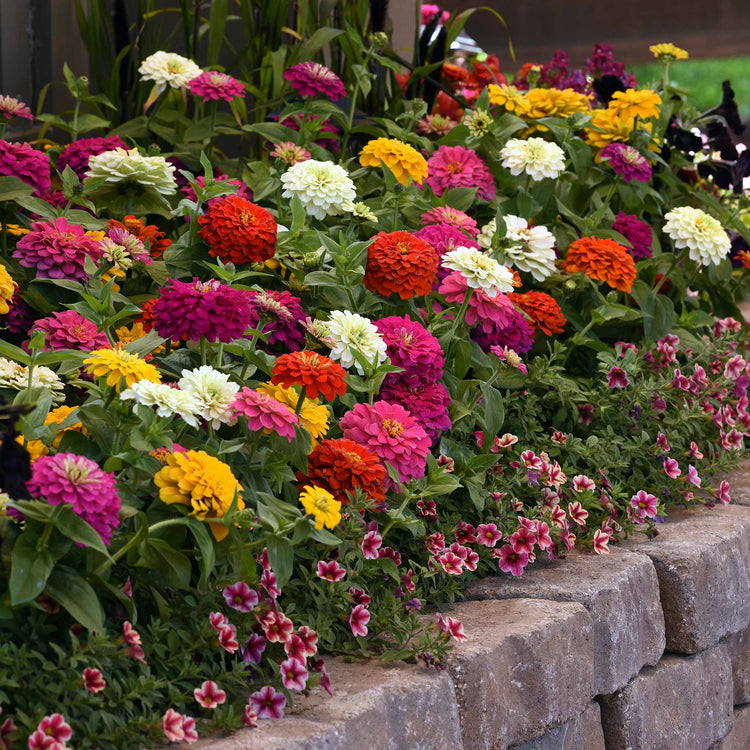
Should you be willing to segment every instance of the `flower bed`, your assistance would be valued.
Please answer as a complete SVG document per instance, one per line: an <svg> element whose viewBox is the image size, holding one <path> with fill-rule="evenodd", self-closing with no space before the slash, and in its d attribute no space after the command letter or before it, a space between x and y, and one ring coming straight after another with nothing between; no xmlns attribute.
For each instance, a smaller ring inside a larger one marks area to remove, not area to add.
<svg viewBox="0 0 750 750"><path fill-rule="evenodd" d="M744 294L747 268L743 157L732 151L733 101L728 87L721 107L699 116L669 84L668 68L682 53L669 45L654 50L665 71L655 89L640 88L602 47L588 64L593 83L555 59L542 67L523 66L514 84L507 83L491 57L464 69L446 61L439 80L419 67L399 82L385 34L366 36L353 26L313 37L319 44L276 49L278 110L238 79L161 49L137 61L144 114L108 129L105 100L66 70L76 105L72 119L41 114L40 120L72 134L71 144L0 142L1 249L0 286L0 394L3 398L0 612L2 743L14 735L31 749L95 744L111 749L196 741L202 731L227 731L281 717L296 693L333 688L323 658L330 654L441 666L453 643L467 640L460 617L435 611L459 597L468 581L495 571L520 577L538 555L555 559L575 549L602 556L627 537L656 536L670 505L730 503L730 483L711 479L740 459L749 430L746 328L735 302ZM311 59L325 38L340 45L343 77ZM394 95L386 112L369 96L376 85L423 96ZM20 103L3 100L6 116L31 116ZM426 40L441 20L426 19Z"/></svg>

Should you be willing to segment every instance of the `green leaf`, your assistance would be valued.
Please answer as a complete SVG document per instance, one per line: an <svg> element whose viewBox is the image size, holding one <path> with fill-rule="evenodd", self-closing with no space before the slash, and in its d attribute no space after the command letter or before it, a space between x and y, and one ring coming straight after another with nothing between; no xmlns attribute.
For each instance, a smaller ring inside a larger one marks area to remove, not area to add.
<svg viewBox="0 0 750 750"><path fill-rule="evenodd" d="M291 577L293 567L294 551L289 541L285 538L273 535L269 535L266 539L269 563L276 576L279 588L283 589L285 585Z"/></svg>
<svg viewBox="0 0 750 750"><path fill-rule="evenodd" d="M306 212L303 203L297 194L294 194L291 199L292 219L291 231L298 231L304 228L306 217Z"/></svg>
<svg viewBox="0 0 750 750"><path fill-rule="evenodd" d="M200 566L201 574L199 582L199 587L203 588L207 585L208 580L214 569L216 560L214 544L211 536L203 523L194 517L188 517L187 524L193 535L200 551L201 555Z"/></svg>
<svg viewBox="0 0 750 750"><path fill-rule="evenodd" d="M467 373L470 367L473 353L471 343L467 340L463 339L459 339L456 344L453 366L453 375L457 378L462 379Z"/></svg>
<svg viewBox="0 0 750 750"><path fill-rule="evenodd" d="M34 541L30 540L28 534L23 534L17 540L13 548L11 559L12 565L9 583L9 589L12 605L17 606L33 600L42 593L49 576L54 566L55 561L49 550L45 548L38 550Z"/></svg>
<svg viewBox="0 0 750 750"><path fill-rule="evenodd" d="M13 176L0 176L0 201L14 200L20 197L29 196L34 192L34 188L27 184L17 177Z"/></svg>
<svg viewBox="0 0 750 750"><path fill-rule="evenodd" d="M184 589L190 587L190 579L191 567L189 559L183 554L172 547L165 540L154 537L150 537L142 542L139 549L142 557L142 564L161 573L167 583L175 588Z"/></svg>
<svg viewBox="0 0 750 750"><path fill-rule="evenodd" d="M648 340L655 341L670 332L674 323L675 315L674 307L671 301L668 297L660 295L651 295L646 300L642 308L644 315L644 335Z"/></svg>
<svg viewBox="0 0 750 750"><path fill-rule="evenodd" d="M318 50L327 45L334 39L345 32L341 29L337 29L329 27L324 27L316 30L312 35L305 43L301 45L300 61L305 61L311 59Z"/></svg>
<svg viewBox="0 0 750 750"><path fill-rule="evenodd" d="M74 541L92 548L109 557L109 553L100 536L91 526L79 516L74 513L71 507L63 505L58 510L53 519L54 524L60 532L68 538Z"/></svg>
<svg viewBox="0 0 750 750"><path fill-rule="evenodd" d="M484 383L479 386L483 395L482 409L484 422L486 430L485 440L486 442L485 449L492 446L495 436L499 434L505 419L505 414L502 394L495 388Z"/></svg>
<svg viewBox="0 0 750 750"><path fill-rule="evenodd" d="M104 612L100 602L93 588L77 573L67 568L59 567L53 571L48 580L46 588L46 592L65 609L79 623L90 631L95 633L103 631Z"/></svg>
<svg viewBox="0 0 750 750"><path fill-rule="evenodd" d="M317 529L313 528L310 532L310 536L322 544L329 546L338 546L342 544L343 540L325 529Z"/></svg>

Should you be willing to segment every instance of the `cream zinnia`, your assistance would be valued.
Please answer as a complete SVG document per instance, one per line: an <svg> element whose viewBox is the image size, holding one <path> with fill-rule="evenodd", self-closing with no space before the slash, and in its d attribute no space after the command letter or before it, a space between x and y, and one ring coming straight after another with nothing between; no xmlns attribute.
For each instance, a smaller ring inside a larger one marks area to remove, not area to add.
<svg viewBox="0 0 750 750"><path fill-rule="evenodd" d="M688 248L690 258L700 264L711 264L718 265L729 253L731 244L728 234L717 220L700 209L686 206L673 209L665 215L666 222L664 226L664 231L672 240L677 249Z"/></svg>
<svg viewBox="0 0 750 750"><path fill-rule="evenodd" d="M498 292L506 293L513 290L512 280L513 276L510 270L491 257L474 248L459 247L444 254L442 261L444 267L462 274L471 288L484 290L491 297L497 296Z"/></svg>
<svg viewBox="0 0 750 750"><path fill-rule="evenodd" d="M565 164L565 155L563 150L558 146L541 138L530 138L525 140L519 139L510 139L500 153L502 166L510 170L512 175L528 174L535 181L539 181L545 178L555 178L563 171Z"/></svg>
<svg viewBox="0 0 750 750"><path fill-rule="evenodd" d="M505 248L505 258L507 263L522 271L530 273L536 281L541 281L550 276L553 271L556 257L555 250L555 237L543 226L537 226L529 228L527 220L513 215L504 216L507 230L506 239L512 244Z"/></svg>
<svg viewBox="0 0 750 750"><path fill-rule="evenodd" d="M361 354L374 368L386 361L386 345L376 326L368 319L358 314L347 311L333 310L330 315L330 319L327 324L330 334L334 341L330 357L348 369L353 366L360 375L364 375L364 368L356 358L354 352Z"/></svg>
<svg viewBox="0 0 750 750"><path fill-rule="evenodd" d="M203 71L195 62L175 53L163 51L157 51L142 61L138 71L142 81L151 81L155 83L157 95L163 92L169 86L173 88L185 87L192 80L200 76Z"/></svg>

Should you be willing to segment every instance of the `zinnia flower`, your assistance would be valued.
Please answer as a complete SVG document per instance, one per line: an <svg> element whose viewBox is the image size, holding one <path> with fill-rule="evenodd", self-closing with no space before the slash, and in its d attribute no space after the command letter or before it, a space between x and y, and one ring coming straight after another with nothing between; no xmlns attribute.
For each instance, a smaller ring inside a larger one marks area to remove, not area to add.
<svg viewBox="0 0 750 750"><path fill-rule="evenodd" d="M306 316L299 298L286 291L263 290L263 291L248 290L247 295L250 308L250 315L249 326L261 330L267 339L267 347L277 344L286 351L294 351L302 349L306 340L301 325Z"/></svg>
<svg viewBox="0 0 750 750"><path fill-rule="evenodd" d="M528 315L534 327L540 330L547 336L563 332L566 322L559 305L555 299L546 293L538 291L531 291L524 293L512 293L508 295L510 301Z"/></svg>
<svg viewBox="0 0 750 750"><path fill-rule="evenodd" d="M472 340L476 341L484 351L490 351L494 346L522 353L529 351L533 345L534 339L534 331L523 313L515 308L511 303L510 319L501 326L493 321L489 324L478 325L471 329L470 334Z"/></svg>
<svg viewBox="0 0 750 750"><path fill-rule="evenodd" d="M491 83L488 87L489 102L491 104L503 107L506 111L513 113L519 116L524 116L530 110L530 105L526 98L526 92L520 91L514 86L506 84L499 85Z"/></svg>
<svg viewBox="0 0 750 750"><path fill-rule="evenodd" d="M325 527L331 529L335 528L341 521L341 503L335 499L333 495L323 488L315 485L304 486L300 493L299 501L309 515L313 516L316 530Z"/></svg>
<svg viewBox="0 0 750 750"><path fill-rule="evenodd" d="M222 519L237 496L237 509L241 511L245 506L241 496L243 489L234 476L228 465L203 451L190 451L172 453L166 457L166 464L154 477L154 483L159 489L159 496L162 502L169 504L177 503L188 506L190 514L202 521L208 519ZM228 534L228 529L222 524L210 523L211 530L216 540L221 542Z"/></svg>
<svg viewBox="0 0 750 750"><path fill-rule="evenodd" d="M53 456L42 456L36 459L31 468L31 478L26 482L30 493L56 507L64 502L72 506L72 510L96 530L105 544L109 545L114 531L119 525L120 500L117 489L114 474L102 471L96 463L85 457L69 453L59 453Z"/></svg>
<svg viewBox="0 0 750 750"><path fill-rule="evenodd" d="M385 501L384 487L386 472L378 457L364 446L345 438L322 441L308 456L307 475L298 474L297 478L305 484L311 484L327 490L341 505L348 505L358 489L376 503Z"/></svg>
<svg viewBox="0 0 750 750"><path fill-rule="evenodd" d="M520 217L512 215L503 216L506 226L506 239L511 244L504 248L506 263L532 275L536 281L542 281L552 274L556 257L555 252L555 237L546 227L542 226L529 227L528 221Z"/></svg>
<svg viewBox="0 0 750 750"><path fill-rule="evenodd" d="M225 73L217 71L204 71L188 82L189 92L205 102L216 101L220 99L230 102L236 98L245 96L245 86L235 78Z"/></svg>
<svg viewBox="0 0 750 750"><path fill-rule="evenodd" d="M556 144L540 138L530 138L526 140L516 139L509 140L500 152L502 166L510 170L512 175L528 174L535 181L539 181L545 178L556 178L565 168L565 155L563 150Z"/></svg>
<svg viewBox="0 0 750 750"><path fill-rule="evenodd" d="M327 325L334 342L330 356L334 360L339 361L344 368L349 369L353 366L361 376L365 374L363 366L355 356L355 352L363 357L374 368L382 364L386 357L386 345L374 324L368 319L358 314L347 311L333 310Z"/></svg>
<svg viewBox="0 0 750 750"><path fill-rule="evenodd" d="M291 442L295 435L295 427L298 423L298 419L292 410L265 393L246 387L241 389L236 397L228 406L237 414L246 417L249 429L263 432L266 434L277 433Z"/></svg>
<svg viewBox="0 0 750 750"><path fill-rule="evenodd" d="M343 396L346 392L346 372L342 367L326 356L305 350L281 355L274 364L271 381L275 385L280 384L287 388L293 385L298 385L304 388L306 397L317 398L320 393L326 400L331 401L338 395Z"/></svg>
<svg viewBox="0 0 750 750"><path fill-rule="evenodd" d="M687 51L678 47L671 43L661 43L650 46L649 49L656 59L663 63L669 63L680 60L688 59L689 55Z"/></svg>
<svg viewBox="0 0 750 750"><path fill-rule="evenodd" d="M626 144L617 142L609 145L602 149L599 155L602 160L607 160L615 173L621 176L626 183L635 180L643 182L649 182L652 176L652 169L646 158L636 149Z"/></svg>
<svg viewBox="0 0 750 750"><path fill-rule="evenodd" d="M325 405L321 404L315 399L305 397L297 417L300 425L310 433L312 440L312 447L316 446L319 438L323 437L328 432L329 411ZM287 408L296 415L300 398L300 394L293 388L288 388L270 383L263 383L256 389L259 393L267 395L274 399Z"/></svg>
<svg viewBox="0 0 750 750"><path fill-rule="evenodd" d="M229 380L229 375L216 370L210 366L205 365L190 371L186 369L182 370L182 376L178 383L179 389L193 396L198 404L197 413L204 419L211 424L214 429L218 429L222 423L227 424L234 424L234 417L230 405L233 401L239 389L239 385Z"/></svg>
<svg viewBox="0 0 750 750"><path fill-rule="evenodd" d="M68 165L73 170L80 180L84 179L89 163L89 157L116 149L126 149L127 145L119 136L115 136L87 138L79 139L65 146L57 157L56 168L62 174Z"/></svg>
<svg viewBox="0 0 750 750"><path fill-rule="evenodd" d="M515 308L506 295L499 292L492 298L482 289L476 289L472 294L465 315L465 321L468 326L476 325L487 334L496 328L503 328L510 324L515 318ZM469 287L465 277L461 273L453 272L445 278L438 291L445 296L446 301L461 304L465 298Z"/></svg>
<svg viewBox="0 0 750 750"><path fill-rule="evenodd" d="M461 273L466 279L468 286L474 289L482 289L491 297L500 292L508 292L513 290L511 271L491 257L474 248L460 247L443 255L442 263L444 267Z"/></svg>
<svg viewBox="0 0 750 750"><path fill-rule="evenodd" d="M624 142L628 140L634 129L634 120L620 117L615 110L596 109L592 111L591 124L594 128L585 128L584 132L588 143L595 148L603 149L608 145L615 142Z"/></svg>
<svg viewBox="0 0 750 750"><path fill-rule="evenodd" d="M0 264L0 315L5 315L9 313L10 307L8 303L12 300L18 285L12 278L4 265Z"/></svg>
<svg viewBox="0 0 750 750"><path fill-rule="evenodd" d="M573 273L581 272L595 280L606 283L611 287L629 293L636 275L636 268L632 257L625 248L612 240L592 237L585 237L575 241L569 246L563 267L566 272Z"/></svg>
<svg viewBox="0 0 750 750"><path fill-rule="evenodd" d="M164 51L157 51L143 60L138 70L142 81L154 81L157 95L163 92L169 86L173 88L181 88L187 86L190 81L198 77L202 72L201 68L194 62L178 54Z"/></svg>
<svg viewBox="0 0 750 750"><path fill-rule="evenodd" d="M334 163L310 159L293 165L280 177L284 188L282 198L290 198L297 196L308 214L323 221L328 215L335 216L343 212L345 203L354 201L356 194L354 184L344 168Z"/></svg>
<svg viewBox="0 0 750 750"><path fill-rule="evenodd" d="M120 392L123 378L128 388L141 379L153 382L161 382L161 376L156 367L137 356L122 349L102 348L92 352L90 357L83 360L86 373L96 378L106 377L106 384Z"/></svg>
<svg viewBox="0 0 750 750"><path fill-rule="evenodd" d="M102 249L97 241L78 225L70 224L63 216L48 222L33 222L32 231L18 240L13 256L22 266L35 269L36 276L40 278L52 278L84 281L88 279L88 275L84 268L87 257L97 262L102 254Z"/></svg>
<svg viewBox="0 0 750 750"><path fill-rule="evenodd" d="M638 219L637 216L626 214L622 211L618 213L612 226L613 229L623 235L632 246L629 251L636 261L652 256L652 231L650 225Z"/></svg>
<svg viewBox="0 0 750 750"><path fill-rule="evenodd" d="M427 225L413 235L423 240L433 247L440 261L446 253L461 247L472 247L480 250L480 245L472 239L468 238L464 233L455 227L447 224ZM439 265L437 271L437 280L441 281L448 275L449 270Z"/></svg>
<svg viewBox="0 0 750 750"><path fill-rule="evenodd" d="M120 400L133 400L138 404L156 408L156 414L161 417L170 417L179 416L188 424L194 427L198 427L198 418L201 414L201 403L195 394L176 388L169 384L154 382L144 379L134 383L120 394Z"/></svg>
<svg viewBox="0 0 750 750"><path fill-rule="evenodd" d="M547 117L553 117L566 118L577 112L589 112L591 108L590 100L586 95L569 88L562 89L554 88L535 88L525 92L525 99L529 110L518 112L519 116L530 121ZM544 128L537 125L536 129L543 130Z"/></svg>
<svg viewBox="0 0 750 750"><path fill-rule="evenodd" d="M469 216L464 212L449 206L438 206L421 215L421 220L423 225L447 225L455 228L463 232L468 236L474 237L479 233L476 220Z"/></svg>
<svg viewBox="0 0 750 750"><path fill-rule="evenodd" d="M34 314L32 310L22 297L20 288L14 284L14 290L11 297L6 299L5 303L9 309L5 314L0 313L0 328L6 328L10 333L17 334L26 334L29 330L34 321ZM6 279L5 284L8 283Z"/></svg>
<svg viewBox="0 0 750 750"><path fill-rule="evenodd" d="M359 403L342 417L339 423L345 437L367 447L380 458L383 463L391 464L398 474L399 482L406 483L411 479L423 476L425 468L426 457L430 447L430 440L425 431L402 406L384 401L380 401L372 405ZM385 476L386 490L392 487L397 491L401 491L389 476Z"/></svg>
<svg viewBox="0 0 750 750"><path fill-rule="evenodd" d="M433 445L440 439L442 433L450 429L451 421L448 412L448 407L451 402L451 397L446 388L439 382L426 383L411 387L403 381L398 381L390 384L384 384L380 391L378 398L404 407L415 421L422 427Z"/></svg>
<svg viewBox="0 0 750 750"><path fill-rule="evenodd" d="M270 151L270 156L280 159L287 165L292 165L312 158L310 153L305 149L290 141L286 141L275 144L274 149Z"/></svg>
<svg viewBox="0 0 750 750"><path fill-rule="evenodd" d="M397 293L401 299L409 299L415 296L425 296L429 293L435 280L438 263L438 257L433 247L426 242L405 231L398 231L389 233L382 232L375 236L368 249L367 263L363 283L367 289L386 297Z"/></svg>
<svg viewBox="0 0 750 750"><path fill-rule="evenodd" d="M427 162L428 176L425 182L437 196L441 196L448 190L459 187L477 187L477 198L490 201L495 197L496 190L493 176L487 166L475 152L462 146L440 146Z"/></svg>
<svg viewBox="0 0 750 750"><path fill-rule="evenodd" d="M229 260L237 265L253 262L263 262L274 255L276 247L277 224L269 211L237 195L229 195L210 205L205 214L197 218L200 226L199 237L209 245L209 254L213 257L218 257L225 261Z"/></svg>
<svg viewBox="0 0 750 750"><path fill-rule="evenodd" d="M413 147L399 140L390 138L378 138L368 142L361 151L359 157L360 164L364 167L379 167L382 161L402 185L406 185L409 179L421 185L428 173L428 164L424 157Z"/></svg>
<svg viewBox="0 0 750 750"><path fill-rule="evenodd" d="M283 75L284 79L290 82L291 86L303 96L314 96L320 93L332 101L336 101L346 95L346 91L343 82L333 71L318 62L306 61L287 69Z"/></svg>
<svg viewBox="0 0 750 750"><path fill-rule="evenodd" d="M21 117L30 120L34 119L33 115L30 109L26 104L19 100L10 96L0 95L0 115L4 115L9 120L15 117Z"/></svg>
<svg viewBox="0 0 750 750"><path fill-rule="evenodd" d="M63 349L70 349L88 351L110 347L106 334L100 332L95 324L74 310L66 310L62 312L55 312L50 316L36 321L30 333L45 332L44 352Z"/></svg>
<svg viewBox="0 0 750 750"><path fill-rule="evenodd" d="M10 142L0 138L0 176L15 176L34 188L35 194L40 197L51 190L50 167L49 157L44 153L23 142Z"/></svg>
<svg viewBox="0 0 750 750"><path fill-rule="evenodd" d="M660 96L653 91L648 89L637 90L629 87L626 91L615 91L608 105L608 110L615 112L619 118L628 119L638 117L643 120L658 117L662 101Z"/></svg>
<svg viewBox="0 0 750 750"><path fill-rule="evenodd" d="M216 280L203 282L196 278L190 283L168 278L152 308L153 326L162 338L176 340L182 338L198 342L203 335L208 341L228 343L243 336L246 329L250 326L252 314L247 293L227 286Z"/></svg>
<svg viewBox="0 0 750 750"><path fill-rule="evenodd" d="M664 215L666 222L663 229L673 242L676 248L688 248L690 258L700 264L713 264L717 265L729 254L731 247L731 242L727 233L717 220L700 209L685 206L676 208Z"/></svg>
<svg viewBox="0 0 750 750"><path fill-rule="evenodd" d="M437 381L443 376L444 360L442 349L436 337L418 322L413 321L407 316L390 316L376 321L375 325L386 345L386 353L392 365L403 368L403 372L387 374L384 383L403 382L412 387Z"/></svg>

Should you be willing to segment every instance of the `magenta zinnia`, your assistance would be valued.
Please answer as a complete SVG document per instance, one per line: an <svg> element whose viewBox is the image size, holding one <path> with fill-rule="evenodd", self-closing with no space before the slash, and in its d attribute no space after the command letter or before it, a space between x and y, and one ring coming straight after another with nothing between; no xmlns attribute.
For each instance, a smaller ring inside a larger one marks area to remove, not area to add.
<svg viewBox="0 0 750 750"><path fill-rule="evenodd" d="M36 321L32 330L32 334L39 331L46 333L44 351L67 349L90 351L109 347L110 343L104 333L99 331L94 323L74 310L66 310L62 312L55 312L50 316Z"/></svg>
<svg viewBox="0 0 750 750"><path fill-rule="evenodd" d="M632 248L627 248L635 261L652 257L652 231L650 226L633 215L626 214L622 211L618 213L612 226L613 229L623 235L632 246Z"/></svg>
<svg viewBox="0 0 750 750"><path fill-rule="evenodd" d="M437 196L441 196L445 192L456 187L477 187L477 198L489 201L495 197L496 190L493 175L479 156L473 150L460 146L440 146L428 161L428 176L425 181Z"/></svg>
<svg viewBox="0 0 750 750"><path fill-rule="evenodd" d="M380 401L372 405L359 403L339 420L344 437L368 448L379 457L384 464L390 464L397 471L400 483L424 476L426 457L430 447L430 440L425 431L403 406ZM386 489L393 487L399 493L399 487L391 480L390 476L385 476Z"/></svg>
<svg viewBox="0 0 750 750"><path fill-rule="evenodd" d="M115 136L86 138L77 140L63 148L58 157L56 164L57 170L62 174L66 166L70 167L82 181L88 168L89 157L119 148L128 149L127 145L119 136Z"/></svg>
<svg viewBox="0 0 750 750"><path fill-rule="evenodd" d="M444 358L442 349L436 337L419 323L412 320L408 317L390 316L373 322L387 347L386 351L392 365L403 368L404 372L388 374L384 382L389 383L403 382L412 387L437 381L443 376Z"/></svg>
<svg viewBox="0 0 750 750"><path fill-rule="evenodd" d="M218 71L204 71L197 77L189 81L188 86L191 93L206 102L222 99L230 103L235 97L245 97L245 88L241 82L229 75Z"/></svg>
<svg viewBox="0 0 750 750"><path fill-rule="evenodd" d="M479 234L476 220L469 216L464 212L449 206L438 206L421 215L421 220L423 225L447 225L465 232L468 236L473 237Z"/></svg>
<svg viewBox="0 0 750 750"><path fill-rule="evenodd" d="M57 506L64 502L70 504L74 512L93 527L99 534L105 544L110 544L113 532L119 525L120 498L117 491L114 474L102 471L96 463L87 458L70 453L60 453L53 456L41 456L33 463L31 476L26 485L33 496L43 499L50 505Z"/></svg>
<svg viewBox="0 0 750 750"><path fill-rule="evenodd" d="M318 94L322 94L332 101L336 101L347 94L342 81L335 73L325 66L317 62L307 61L298 64L286 70L283 75L284 79L290 82L291 86L303 96L314 96Z"/></svg>
<svg viewBox="0 0 750 750"><path fill-rule="evenodd" d="M50 166L48 155L35 149L31 145L21 142L11 142L0 139L0 176L15 176L34 188L36 195L40 196L51 191Z"/></svg>
<svg viewBox="0 0 750 750"><path fill-rule="evenodd" d="M652 170L648 161L637 149L624 143L616 142L609 145L602 149L599 156L602 161L608 161L614 172L622 177L625 182L636 181L649 182L652 175Z"/></svg>
<svg viewBox="0 0 750 750"><path fill-rule="evenodd" d="M285 352L302 350L305 343L305 338L301 323L306 317L299 298L286 291L265 290L261 291L249 290L247 294L250 311L250 327L261 330L267 338L267 346L278 344L282 345Z"/></svg>
<svg viewBox="0 0 750 750"><path fill-rule="evenodd" d="M391 384L385 384L380 391L379 398L393 404L398 404L407 409L413 419L424 429L432 444L438 441L442 433L451 428L451 421L447 410L451 400L449 393L441 383L435 382L409 387L404 381Z"/></svg>
<svg viewBox="0 0 750 750"><path fill-rule="evenodd" d="M189 283L168 279L152 309L153 325L160 337L175 340L183 337L192 341L199 341L203 335L209 341L227 343L242 336L250 324L251 312L247 292L236 290L215 280L203 282L196 278Z"/></svg>

